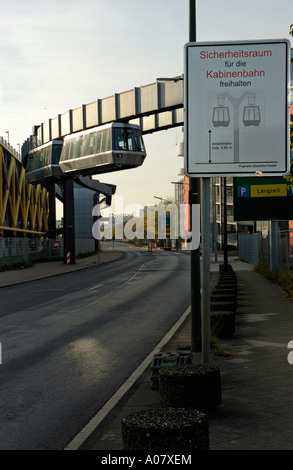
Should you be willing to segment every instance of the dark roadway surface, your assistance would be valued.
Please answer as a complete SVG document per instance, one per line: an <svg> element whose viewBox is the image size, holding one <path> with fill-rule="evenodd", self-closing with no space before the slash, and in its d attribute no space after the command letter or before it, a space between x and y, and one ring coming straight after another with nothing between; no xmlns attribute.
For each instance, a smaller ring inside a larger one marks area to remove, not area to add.
<svg viewBox="0 0 293 470"><path fill-rule="evenodd" d="M187 308L189 303L189 257L181 253L157 252L150 253L126 249L121 258L114 262L31 282L1 288L0 340L2 347L2 364L0 368L0 449L62 450L67 444L87 423L152 350ZM0 286L5 276L1 273ZM15 281L19 274L15 273Z"/></svg>

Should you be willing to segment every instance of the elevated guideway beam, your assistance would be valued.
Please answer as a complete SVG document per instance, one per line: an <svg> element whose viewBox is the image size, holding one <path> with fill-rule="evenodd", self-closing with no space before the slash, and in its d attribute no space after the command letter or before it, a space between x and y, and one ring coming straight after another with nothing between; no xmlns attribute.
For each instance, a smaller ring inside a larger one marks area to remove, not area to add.
<svg viewBox="0 0 293 470"><path fill-rule="evenodd" d="M22 147L22 154L23 158L27 154L29 150L49 142L54 139L61 139L70 134L115 121L124 121L140 125L143 134L154 132L172 127L183 125L183 77L179 76L165 82L158 80L154 83L139 87L101 99L95 101L70 110L38 126L34 126L33 133L24 143Z"/></svg>
<svg viewBox="0 0 293 470"><path fill-rule="evenodd" d="M177 109L170 111L160 112L147 116L135 119L130 121L131 124L135 124L139 125L142 131L142 134L147 134L152 133L158 131L165 130L174 127L182 126L184 122L183 106L182 108Z"/></svg>

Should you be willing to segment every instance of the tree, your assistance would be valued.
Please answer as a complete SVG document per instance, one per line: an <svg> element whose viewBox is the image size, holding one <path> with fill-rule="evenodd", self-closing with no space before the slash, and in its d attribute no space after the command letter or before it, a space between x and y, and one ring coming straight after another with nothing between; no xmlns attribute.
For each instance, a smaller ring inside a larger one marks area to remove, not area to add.
<svg viewBox="0 0 293 470"><path fill-rule="evenodd" d="M293 150L293 116L291 113L290 118L290 147L291 153ZM292 170L287 177L287 179L291 182L293 182L293 175ZM290 27L289 35L293 36L293 24L291 24ZM293 164L292 166L291 164L291 170L292 168ZM292 63L292 58L291 61Z"/></svg>
<svg viewBox="0 0 293 470"><path fill-rule="evenodd" d="M290 149L292 153L293 151L293 116L291 113L290 118ZM291 172L287 175L284 177L288 182L293 183L293 162L291 165Z"/></svg>

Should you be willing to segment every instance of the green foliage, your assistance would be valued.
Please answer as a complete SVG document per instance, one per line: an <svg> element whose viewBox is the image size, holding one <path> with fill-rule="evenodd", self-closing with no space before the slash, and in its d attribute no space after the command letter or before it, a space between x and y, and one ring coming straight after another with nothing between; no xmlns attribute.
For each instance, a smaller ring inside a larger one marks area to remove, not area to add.
<svg viewBox="0 0 293 470"><path fill-rule="evenodd" d="M292 151L293 149L293 114L291 114L290 117L290 147Z"/></svg>
<svg viewBox="0 0 293 470"><path fill-rule="evenodd" d="M0 272L2 272L14 270L18 270L31 267L33 264L32 260L27 260L29 261L22 260L21 262L9 264L0 265Z"/></svg>
<svg viewBox="0 0 293 470"><path fill-rule="evenodd" d="M293 151L293 116L291 113L290 118L290 147L292 153ZM283 177L288 181L288 182L293 183L293 170L292 166L293 166L291 163L291 172L287 175Z"/></svg>

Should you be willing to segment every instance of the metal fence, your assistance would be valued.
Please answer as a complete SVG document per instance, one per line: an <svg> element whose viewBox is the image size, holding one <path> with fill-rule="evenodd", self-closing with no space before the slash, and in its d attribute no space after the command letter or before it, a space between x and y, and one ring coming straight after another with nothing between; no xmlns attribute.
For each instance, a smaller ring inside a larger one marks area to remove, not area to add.
<svg viewBox="0 0 293 470"><path fill-rule="evenodd" d="M0 237L0 265L11 265L15 263L20 263L24 261L41 259L47 257L61 257L63 254L63 240L58 241L49 239L43 240L38 238Z"/></svg>
<svg viewBox="0 0 293 470"><path fill-rule="evenodd" d="M238 234L238 249L239 257L245 261L252 264L257 264L260 258L260 241L261 235L260 233L250 234Z"/></svg>
<svg viewBox="0 0 293 470"><path fill-rule="evenodd" d="M279 229L277 233L276 248L273 249L272 238L271 240L270 234L264 236L260 233L255 233L251 234L247 233L242 234L238 234L238 253L240 258L249 263L256 264L261 261L270 267L274 266L279 270L289 272L292 261L290 257L289 244L289 231ZM271 260L273 256L275 260Z"/></svg>

